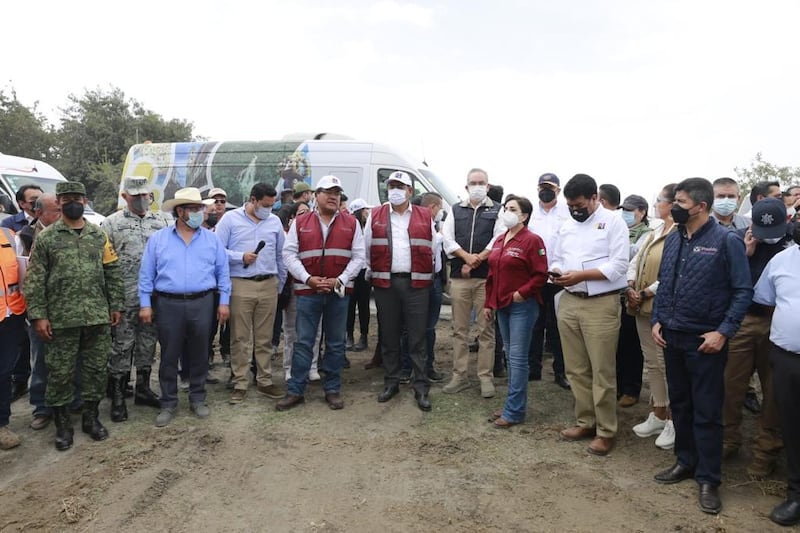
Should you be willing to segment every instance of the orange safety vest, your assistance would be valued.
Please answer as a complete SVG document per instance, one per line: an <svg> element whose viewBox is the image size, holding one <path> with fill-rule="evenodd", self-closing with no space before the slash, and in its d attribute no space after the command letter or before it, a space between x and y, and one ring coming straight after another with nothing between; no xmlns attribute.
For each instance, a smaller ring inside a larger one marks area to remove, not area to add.
<svg viewBox="0 0 800 533"><path fill-rule="evenodd" d="M4 320L9 313L15 315L20 315L24 313L26 309L26 304L19 285L19 269L16 256L14 242L14 236L12 232L6 228L1 228L0 235L0 276L2 283L0 298L0 321Z"/></svg>
<svg viewBox="0 0 800 533"><path fill-rule="evenodd" d="M344 272L352 257L352 245L356 230L357 220L350 213L340 212L335 215L329 227L327 238L323 239L321 223L316 212L311 211L296 218L294 222L298 240L298 255L309 275L330 278L336 278ZM304 283L305 280L296 280L294 284L294 291L296 295L309 295L316 294L315 290ZM346 294L352 294L354 282L351 278L345 286Z"/></svg>
<svg viewBox="0 0 800 533"><path fill-rule="evenodd" d="M429 209L419 206L414 206L411 211L411 219L409 223L408 230L411 253L411 287L416 288L424 288L432 285L434 264L432 250L432 241L431 218ZM373 286L381 288L389 288L391 283L391 266L392 256L389 215L390 205L385 204L372 209L371 224L372 237L370 247L371 282Z"/></svg>

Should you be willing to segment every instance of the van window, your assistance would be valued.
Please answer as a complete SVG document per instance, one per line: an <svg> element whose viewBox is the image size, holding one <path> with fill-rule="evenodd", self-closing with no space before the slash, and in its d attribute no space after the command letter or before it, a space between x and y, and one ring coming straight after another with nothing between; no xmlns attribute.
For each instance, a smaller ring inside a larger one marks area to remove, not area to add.
<svg viewBox="0 0 800 533"><path fill-rule="evenodd" d="M384 203L388 201L387 187L385 181L392 173L402 169L389 169L383 168L378 170L377 178L378 182L378 190L380 202ZM401 170L411 176L412 182L414 185L414 196L418 196L430 191L422 181L412 172L405 170Z"/></svg>

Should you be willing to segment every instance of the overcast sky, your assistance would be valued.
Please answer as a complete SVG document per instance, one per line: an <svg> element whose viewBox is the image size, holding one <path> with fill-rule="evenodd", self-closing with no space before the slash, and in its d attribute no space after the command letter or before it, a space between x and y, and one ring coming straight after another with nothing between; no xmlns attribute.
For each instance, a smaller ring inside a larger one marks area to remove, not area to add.
<svg viewBox="0 0 800 533"><path fill-rule="evenodd" d="M800 167L800 84L800 1L515 1L437 0L413 2L385 0L187 1L133 2L6 2L3 7L3 50L0 65L0 88L15 88L23 104L39 101L40 109L55 119L70 93L80 95L87 89L117 87L163 117L193 120L196 134L215 140L275 140L290 132L335 132L390 145L421 159L456 188L463 186L467 169L479 165L508 191L535 197L535 180L542 172L555 172L563 182L579 171L619 186L624 194L639 193L649 198L664 184L692 176L715 177L734 174L733 167L746 166L759 150L769 162Z"/></svg>

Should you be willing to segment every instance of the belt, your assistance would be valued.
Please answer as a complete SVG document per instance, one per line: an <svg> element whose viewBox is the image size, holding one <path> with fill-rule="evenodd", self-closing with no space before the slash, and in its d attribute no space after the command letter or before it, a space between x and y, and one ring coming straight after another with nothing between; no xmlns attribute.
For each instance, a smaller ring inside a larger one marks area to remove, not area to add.
<svg viewBox="0 0 800 533"><path fill-rule="evenodd" d="M161 297L178 300L193 300L201 298L207 295L212 293L215 289L210 289L201 292L191 293L169 293L158 291L154 291L154 295Z"/></svg>
<svg viewBox="0 0 800 533"><path fill-rule="evenodd" d="M570 294L578 297L583 299L587 299L605 296L610 295L617 295L621 292L618 290L610 291L598 294L594 294L590 295L586 292L578 291L574 292L566 291Z"/></svg>
<svg viewBox="0 0 800 533"><path fill-rule="evenodd" d="M411 273L405 272L401 273L391 273L391 277L400 278L411 278Z"/></svg>
<svg viewBox="0 0 800 533"><path fill-rule="evenodd" d="M234 279L240 279L258 282L266 280L273 278L276 274L266 274L264 275L258 275L250 277L238 277Z"/></svg>

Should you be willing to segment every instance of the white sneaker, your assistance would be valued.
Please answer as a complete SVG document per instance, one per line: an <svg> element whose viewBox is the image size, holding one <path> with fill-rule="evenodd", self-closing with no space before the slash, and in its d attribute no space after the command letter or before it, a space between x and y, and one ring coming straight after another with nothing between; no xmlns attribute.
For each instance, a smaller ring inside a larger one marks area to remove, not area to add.
<svg viewBox="0 0 800 533"><path fill-rule="evenodd" d="M675 436L675 432L674 425L672 420L668 420L665 425L664 429L656 440L655 445L660 448L666 450L671 450L674 446Z"/></svg>
<svg viewBox="0 0 800 533"><path fill-rule="evenodd" d="M291 377L291 370L289 369L285 371L285 381L288 382Z"/></svg>
<svg viewBox="0 0 800 533"><path fill-rule="evenodd" d="M659 419L653 412L650 412L648 417L644 422L634 426L633 431L638 437L643 438L650 437L661 433L667 423L667 421Z"/></svg>
<svg viewBox="0 0 800 533"><path fill-rule="evenodd" d="M316 369L311 369L309 372L309 381L314 382L322 380L320 375Z"/></svg>

